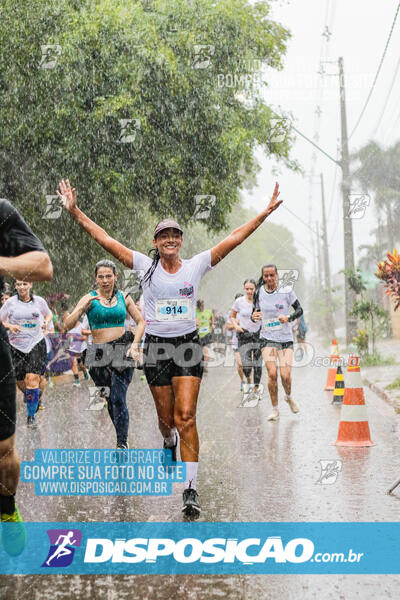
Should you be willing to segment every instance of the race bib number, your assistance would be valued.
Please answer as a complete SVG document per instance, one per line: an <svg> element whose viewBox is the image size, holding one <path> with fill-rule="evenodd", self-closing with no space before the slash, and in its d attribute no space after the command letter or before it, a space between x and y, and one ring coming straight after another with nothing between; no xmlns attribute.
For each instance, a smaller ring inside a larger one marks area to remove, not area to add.
<svg viewBox="0 0 400 600"><path fill-rule="evenodd" d="M209 328L206 326L202 327L199 328L199 333L207 333L209 332Z"/></svg>
<svg viewBox="0 0 400 600"><path fill-rule="evenodd" d="M263 322L263 328L264 332L275 331L282 329L282 325L280 321L278 319L274 318L275 319L269 319Z"/></svg>
<svg viewBox="0 0 400 600"><path fill-rule="evenodd" d="M25 319L27 320L22 320L20 324L22 328L30 330L33 330L38 327L39 323L36 321L32 319Z"/></svg>
<svg viewBox="0 0 400 600"><path fill-rule="evenodd" d="M192 309L190 299L180 298L178 299L171 299L155 300L155 306L156 320L161 321L192 320Z"/></svg>

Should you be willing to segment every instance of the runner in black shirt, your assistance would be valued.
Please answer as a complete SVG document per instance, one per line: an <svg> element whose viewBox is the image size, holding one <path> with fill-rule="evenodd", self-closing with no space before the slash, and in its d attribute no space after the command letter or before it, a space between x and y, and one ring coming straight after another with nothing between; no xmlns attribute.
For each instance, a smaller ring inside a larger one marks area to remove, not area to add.
<svg viewBox="0 0 400 600"><path fill-rule="evenodd" d="M9 347L8 337L5 329L0 322L0 504L1 522L23 523L15 501L15 495L19 479L20 461L15 449L16 393L16 385ZM4 199L0 199L0 296L4 288L4 277L8 276L17 279L29 279L29 281L43 281L51 280L53 271L51 262L40 241L34 234L11 203ZM16 528L3 528L2 537L3 546L10 555L18 555L23 551L26 536L24 526Z"/></svg>

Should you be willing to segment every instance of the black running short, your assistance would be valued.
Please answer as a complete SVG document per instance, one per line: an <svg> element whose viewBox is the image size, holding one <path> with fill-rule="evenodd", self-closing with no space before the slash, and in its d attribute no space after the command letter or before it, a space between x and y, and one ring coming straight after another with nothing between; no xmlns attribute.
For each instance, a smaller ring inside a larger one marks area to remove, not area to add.
<svg viewBox="0 0 400 600"><path fill-rule="evenodd" d="M11 345L11 353L17 381L24 380L27 373L29 373L41 375L44 371L47 359L47 351L45 339L44 338L35 345L29 353L22 352Z"/></svg>
<svg viewBox="0 0 400 600"><path fill-rule="evenodd" d="M207 346L212 343L212 337L211 333L206 335L202 337L199 337L200 345L203 347Z"/></svg>
<svg viewBox="0 0 400 600"><path fill-rule="evenodd" d="M203 352L198 333L195 331L188 334L176 337L161 337L146 333L145 343L143 348L144 362L144 370L148 384L151 386L161 386L172 385L172 377L189 376L202 378L203 370Z"/></svg>
<svg viewBox="0 0 400 600"><path fill-rule="evenodd" d="M16 389L15 378L8 336L4 327L0 322L0 441L8 439L15 433L16 413Z"/></svg>
<svg viewBox="0 0 400 600"><path fill-rule="evenodd" d="M268 347L273 347L277 349L278 350L293 348L293 341L282 342L274 341L262 338L260 338L261 348Z"/></svg>

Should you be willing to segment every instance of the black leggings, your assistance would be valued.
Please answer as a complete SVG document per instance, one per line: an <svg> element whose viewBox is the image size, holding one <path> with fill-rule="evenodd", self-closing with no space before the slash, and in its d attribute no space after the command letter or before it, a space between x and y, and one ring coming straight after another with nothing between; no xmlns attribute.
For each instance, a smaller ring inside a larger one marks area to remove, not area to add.
<svg viewBox="0 0 400 600"><path fill-rule="evenodd" d="M262 373L262 355L260 345L259 333L253 333L246 331L242 332L244 333L238 332L237 336L238 340L238 349L241 359L244 374L246 378L250 378L252 368L254 371L254 384L259 385Z"/></svg>
<svg viewBox="0 0 400 600"><path fill-rule="evenodd" d="M94 344L89 346L85 358L85 363L93 380L97 387L104 388L109 388L105 391L106 396L108 412L116 431L117 439L117 445L122 444L126 444L128 436L129 420L129 413L126 401L127 390L132 378L134 369L124 357L132 341L133 336L130 332L126 332L125 334L116 340L103 344Z"/></svg>

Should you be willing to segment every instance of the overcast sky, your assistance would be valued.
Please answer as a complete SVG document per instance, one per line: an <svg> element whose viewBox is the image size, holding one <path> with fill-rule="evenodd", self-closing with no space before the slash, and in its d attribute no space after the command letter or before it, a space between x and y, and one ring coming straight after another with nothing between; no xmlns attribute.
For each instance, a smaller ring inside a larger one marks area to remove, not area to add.
<svg viewBox="0 0 400 600"><path fill-rule="evenodd" d="M319 145L336 159L340 138L340 124L338 76L318 76L321 52L326 60L337 61L339 56L343 56L345 73L348 131L350 135L363 107L380 61L399 0L382 0L378 3L361 0L293 0L289 2L281 1L273 2L273 17L292 32L282 72L276 74L268 73L266 77L270 85L264 96L271 106L292 112L297 129L312 139L317 129L319 133ZM349 144L351 154L373 138L386 148L399 139L400 115L400 72L396 78L379 127L375 133L400 57L400 19L399 15L377 84L366 111ZM321 222L320 186L316 184L310 186L308 177L294 174L281 166L279 178L284 206L272 216L273 220L286 225L294 234L297 248L307 261L307 274L311 273L313 262L311 234L308 225L310 210L314 227L316 219ZM317 151L314 182L318 183L319 173L323 172L325 180L325 191L328 215L328 234L332 273L342 270L344 262L342 214L342 202L340 190L341 169ZM258 177L258 185L251 193L243 192L245 205L261 210L272 191L276 178L272 172L275 162L268 159L260 153L259 157L262 169ZM375 225L376 216L372 200L362 219L353 219L354 246L357 260L359 244L371 243L370 231ZM306 173L311 171L313 146L298 136L291 155L298 160ZM328 73L337 73L337 63L324 65ZM327 26L331 34L328 43L322 34ZM319 120L315 112L318 104L322 112ZM353 185L354 193L361 190Z"/></svg>

